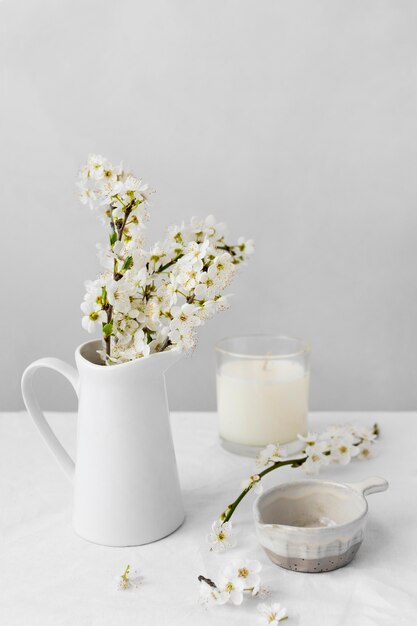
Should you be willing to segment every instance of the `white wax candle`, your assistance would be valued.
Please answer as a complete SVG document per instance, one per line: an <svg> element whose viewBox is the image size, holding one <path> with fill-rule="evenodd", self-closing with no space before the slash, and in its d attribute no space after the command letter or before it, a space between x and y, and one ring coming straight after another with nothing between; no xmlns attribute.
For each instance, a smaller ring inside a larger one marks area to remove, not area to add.
<svg viewBox="0 0 417 626"><path fill-rule="evenodd" d="M307 428L309 377L300 363L285 359L280 360L266 359L248 359L246 360L235 360L223 363L217 376L217 387L219 426L220 436L226 440L244 445L259 446L275 443L285 444L297 440L297 434L306 434Z"/></svg>

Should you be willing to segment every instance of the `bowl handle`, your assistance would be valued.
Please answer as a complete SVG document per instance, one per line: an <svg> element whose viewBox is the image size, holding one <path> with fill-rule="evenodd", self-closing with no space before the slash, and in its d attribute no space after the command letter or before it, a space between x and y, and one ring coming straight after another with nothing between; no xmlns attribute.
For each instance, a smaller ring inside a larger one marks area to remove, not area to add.
<svg viewBox="0 0 417 626"><path fill-rule="evenodd" d="M381 477L372 477L356 483L346 483L346 485L361 494L365 496L370 494L387 490L389 485L388 481Z"/></svg>

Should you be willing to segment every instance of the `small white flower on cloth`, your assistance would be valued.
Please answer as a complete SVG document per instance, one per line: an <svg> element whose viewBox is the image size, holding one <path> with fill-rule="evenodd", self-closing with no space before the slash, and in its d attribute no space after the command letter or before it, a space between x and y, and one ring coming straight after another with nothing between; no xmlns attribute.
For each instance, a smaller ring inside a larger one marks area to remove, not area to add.
<svg viewBox="0 0 417 626"><path fill-rule="evenodd" d="M216 520L212 525L212 532L208 536L208 541L211 545L211 550L218 552L222 552L236 545L236 540L233 533L233 528L231 522L221 522L220 520Z"/></svg>
<svg viewBox="0 0 417 626"><path fill-rule="evenodd" d="M262 567L261 563L257 560L237 559L232 561L229 565L225 567L222 573L223 577L230 580L240 579L243 583L243 587L245 591L249 591L255 596L259 591L260 585L260 577L259 572L261 571Z"/></svg>
<svg viewBox="0 0 417 626"><path fill-rule="evenodd" d="M260 586L257 593L252 595L256 595L258 599L264 599L270 596L271 594L271 588L268 586Z"/></svg>
<svg viewBox="0 0 417 626"><path fill-rule="evenodd" d="M125 591L129 589L136 588L140 584L141 580L139 575L136 569L132 569L128 564L124 571L121 575L116 576L116 580L117 590L121 591Z"/></svg>
<svg viewBox="0 0 417 626"><path fill-rule="evenodd" d="M217 585L220 593L220 603L223 604L227 602L230 602L235 605L239 605L243 602L243 598L244 584L243 579L236 576L228 577L230 576L221 576L221 577Z"/></svg>
<svg viewBox="0 0 417 626"><path fill-rule="evenodd" d="M280 621L284 620L288 617L286 608L281 607L280 603L275 603L271 604L259 604L257 608L261 615L258 618L258 624L266 626L277 626Z"/></svg>
<svg viewBox="0 0 417 626"><path fill-rule="evenodd" d="M215 583L211 580L202 576L199 577L200 585L200 601L203 605L220 604L225 604L228 600L228 595L220 592Z"/></svg>

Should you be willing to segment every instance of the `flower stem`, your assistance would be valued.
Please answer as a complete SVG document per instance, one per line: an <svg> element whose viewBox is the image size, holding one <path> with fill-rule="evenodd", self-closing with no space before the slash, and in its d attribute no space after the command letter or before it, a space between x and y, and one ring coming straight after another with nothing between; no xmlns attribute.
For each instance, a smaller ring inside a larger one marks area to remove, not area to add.
<svg viewBox="0 0 417 626"><path fill-rule="evenodd" d="M234 250L234 246L232 246L224 244L225 245L218 245L217 244L216 249L226 251L233 256L237 255L236 254L236 252Z"/></svg>
<svg viewBox="0 0 417 626"><path fill-rule="evenodd" d="M125 206L125 212L123 221L119 229L118 229L113 216L114 207L110 204L110 221L111 231L117 235L117 240L121 241L122 239L127 220L133 209L133 201L129 205ZM111 357L111 335L107 335L104 339L106 356ZM107 324L112 323L113 311L113 307L107 301L107 307L105 308L107 316ZM114 259L113 270L113 280L118 281L124 276L117 271L117 263ZM120 198L119 201L123 204Z"/></svg>
<svg viewBox="0 0 417 626"><path fill-rule="evenodd" d="M109 335L105 337L105 349L106 353L110 358L111 352L111 335ZM113 308L112 306L108 304L108 307L106 312L107 314L107 321L108 325L110 323L112 318Z"/></svg>
<svg viewBox="0 0 417 626"><path fill-rule="evenodd" d="M168 262L164 265L161 265L155 273L159 273L163 272L174 264L181 258L182 258L183 254L182 253L178 255L175 258Z"/></svg>
<svg viewBox="0 0 417 626"><path fill-rule="evenodd" d="M299 467L306 461L308 457L307 456L299 459L289 459L284 461L280 461L273 463L273 464L257 474L260 479L269 473L283 466L289 465L295 468ZM237 507L243 499L252 488L254 483L252 483L242 491L233 503L228 506L224 512L221 517L223 523L229 521Z"/></svg>
<svg viewBox="0 0 417 626"><path fill-rule="evenodd" d="M132 210L132 204L134 203L132 203L126 207L123 221L119 231L118 232L118 240L121 241L125 226L128 218Z"/></svg>

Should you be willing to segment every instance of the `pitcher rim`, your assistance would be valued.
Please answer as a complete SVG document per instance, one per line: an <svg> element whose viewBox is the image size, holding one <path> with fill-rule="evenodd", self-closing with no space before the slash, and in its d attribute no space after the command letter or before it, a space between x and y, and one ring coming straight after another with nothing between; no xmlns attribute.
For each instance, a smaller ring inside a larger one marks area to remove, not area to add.
<svg viewBox="0 0 417 626"><path fill-rule="evenodd" d="M113 366L112 367L105 366L104 364L97 364L92 362L85 357L81 352L84 347L90 344L95 343L100 344L102 340L98 339L91 339L81 344L76 348L75 353L75 357L77 361L77 357L78 358L89 367L96 369L113 370ZM114 367L120 368L123 367L132 366L132 363L136 363L145 361L149 361L153 357L165 358L165 356L169 354L172 355L174 354L180 357L180 352L171 349L166 351L153 353L145 357L134 359L130 361L122 363L117 363Z"/></svg>

